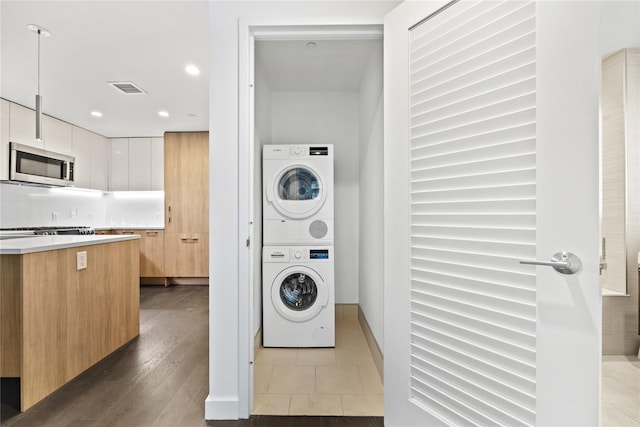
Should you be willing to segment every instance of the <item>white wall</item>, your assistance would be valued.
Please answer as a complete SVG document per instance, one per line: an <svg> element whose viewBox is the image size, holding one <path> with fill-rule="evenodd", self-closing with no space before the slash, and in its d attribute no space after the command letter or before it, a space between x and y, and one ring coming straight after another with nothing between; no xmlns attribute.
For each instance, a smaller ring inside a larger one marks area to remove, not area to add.
<svg viewBox="0 0 640 427"><path fill-rule="evenodd" d="M334 207L335 293L336 303L358 303L358 297L358 180L359 176L358 155L358 94L354 92L272 92L272 144L334 144Z"/></svg>
<svg viewBox="0 0 640 427"><path fill-rule="evenodd" d="M636 1L612 1L609 0L600 2L600 14L601 32L600 49L603 55L607 54L619 49L625 48L640 47L640 2Z"/></svg>
<svg viewBox="0 0 640 427"><path fill-rule="evenodd" d="M359 160L360 164L359 187L359 305L369 325L380 350L383 349L384 304L383 297L383 193L383 75L382 41L379 48L373 51L365 74L362 79L359 94Z"/></svg>
<svg viewBox="0 0 640 427"><path fill-rule="evenodd" d="M253 203L254 207L253 240L253 332L253 336L257 334L262 325L262 274L261 267L262 243L262 146L271 143L271 90L260 63L256 61L254 82L255 92L255 119L254 164L254 194Z"/></svg>
<svg viewBox="0 0 640 427"><path fill-rule="evenodd" d="M367 25L381 24L384 14L396 5L398 1L314 1L296 2L248 1L244 2L217 1L210 3L209 16L211 43L210 72L210 228L212 236L210 247L210 346L209 393L205 405L205 419L235 419L249 416L249 379L245 377L249 370L250 355L242 350L250 342L250 327L245 329L242 317L249 316L248 301L240 301L239 297L249 285L248 280L240 282L239 266L246 263L239 258L249 256L239 247L240 213L238 207L239 197L249 199L248 188L240 188L236 178L240 178L240 163L248 159L240 159L238 153L247 149L249 140L239 140L239 88L240 60L238 39L243 40L247 28L243 26L243 19L250 19L256 24L304 25L321 24ZM243 117L249 111L242 111Z"/></svg>

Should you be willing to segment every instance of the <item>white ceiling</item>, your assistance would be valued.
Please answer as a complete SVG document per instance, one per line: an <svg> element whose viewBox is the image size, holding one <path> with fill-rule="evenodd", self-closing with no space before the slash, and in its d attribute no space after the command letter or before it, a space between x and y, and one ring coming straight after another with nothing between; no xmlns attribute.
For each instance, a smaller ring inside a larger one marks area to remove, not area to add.
<svg viewBox="0 0 640 427"><path fill-rule="evenodd" d="M309 40L273 40L257 41L255 49L256 54L257 68L266 74L270 89L274 91L357 91L373 50L382 48L382 39L354 40ZM307 47L308 42L313 42L316 46L312 48Z"/></svg>
<svg viewBox="0 0 640 427"><path fill-rule="evenodd" d="M209 52L208 1L15 1L1 0L0 5L1 62L0 67L0 97L34 109L37 87L37 35L26 29L26 24L36 24L49 30L53 36L41 39L41 73L40 84L44 113L108 137L161 136L166 131L185 131L208 130L208 64ZM132 81L146 91L146 95L125 95L108 85L107 81ZM196 77L188 75L184 70L187 64L196 64L202 73ZM158 110L166 110L171 115L167 118L158 117ZM103 117L97 118L90 115L93 110L102 111Z"/></svg>
<svg viewBox="0 0 640 427"><path fill-rule="evenodd" d="M27 24L35 24L50 30L52 37L41 37L41 60L40 93L43 97L43 113L108 137L139 137L162 136L165 131L196 131L209 129L208 116L209 91L208 87L209 35L208 1L104 1L96 0L74 1L26 1L0 0L0 97L34 109L37 87L37 35L26 28ZM258 41L256 51L257 58L267 75L272 90L357 90L372 49L381 49L381 40L331 40L319 39L315 49L308 49L305 44L311 40ZM143 95L125 95L108 85L108 81L132 81L148 93ZM185 73L186 64L196 64L202 72L196 78ZM158 117L158 110L169 111L169 118ZM89 114L95 110L102 112L103 117L97 118Z"/></svg>

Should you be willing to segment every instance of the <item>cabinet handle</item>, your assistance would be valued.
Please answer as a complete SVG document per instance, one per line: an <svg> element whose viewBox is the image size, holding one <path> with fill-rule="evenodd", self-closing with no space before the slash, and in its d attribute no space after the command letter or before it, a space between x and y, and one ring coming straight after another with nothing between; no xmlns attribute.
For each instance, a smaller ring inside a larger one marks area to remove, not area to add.
<svg viewBox="0 0 640 427"><path fill-rule="evenodd" d="M182 241L185 243L197 243L198 241L198 237L191 237L193 238L185 237L181 237L181 241Z"/></svg>
<svg viewBox="0 0 640 427"><path fill-rule="evenodd" d="M145 233L149 236L156 236L158 235L158 231L148 231Z"/></svg>
<svg viewBox="0 0 640 427"><path fill-rule="evenodd" d="M132 231L123 231L122 234L128 235L132 235L136 233Z"/></svg>
<svg viewBox="0 0 640 427"><path fill-rule="evenodd" d="M171 206L168 206L168 223L171 223Z"/></svg>
<svg viewBox="0 0 640 427"><path fill-rule="evenodd" d="M194 237L190 239L194 242L197 242L199 238L198 237Z"/></svg>

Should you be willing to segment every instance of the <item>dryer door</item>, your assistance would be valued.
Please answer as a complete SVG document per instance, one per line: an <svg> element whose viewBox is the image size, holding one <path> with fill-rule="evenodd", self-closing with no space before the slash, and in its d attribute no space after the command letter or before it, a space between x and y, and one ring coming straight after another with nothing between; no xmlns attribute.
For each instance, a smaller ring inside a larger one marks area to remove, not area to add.
<svg viewBox="0 0 640 427"><path fill-rule="evenodd" d="M308 321L317 315L327 304L329 296L329 291L328 286L314 270L303 266L291 266L282 271L275 279L272 284L271 291L271 297L272 303L276 311L283 317L288 320L298 322Z"/></svg>
<svg viewBox="0 0 640 427"><path fill-rule="evenodd" d="M322 207L326 199L326 189L320 175L310 167L306 165L293 165L281 171L276 177L271 188L268 188L267 198L283 216L294 219L300 219L309 217L318 212Z"/></svg>

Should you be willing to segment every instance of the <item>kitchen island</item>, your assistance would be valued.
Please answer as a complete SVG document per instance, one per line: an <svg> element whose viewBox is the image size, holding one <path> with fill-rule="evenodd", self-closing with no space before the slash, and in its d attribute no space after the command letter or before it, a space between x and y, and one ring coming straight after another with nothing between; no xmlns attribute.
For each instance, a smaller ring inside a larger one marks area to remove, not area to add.
<svg viewBox="0 0 640 427"><path fill-rule="evenodd" d="M135 235L107 235L103 236L40 236L0 241L0 377L20 379L20 409L24 411L138 335L139 329L139 237Z"/></svg>

